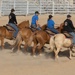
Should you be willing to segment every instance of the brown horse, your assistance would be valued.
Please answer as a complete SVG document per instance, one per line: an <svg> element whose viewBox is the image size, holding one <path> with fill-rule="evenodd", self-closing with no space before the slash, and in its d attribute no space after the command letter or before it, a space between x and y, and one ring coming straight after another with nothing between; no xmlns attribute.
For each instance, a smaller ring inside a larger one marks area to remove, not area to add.
<svg viewBox="0 0 75 75"><path fill-rule="evenodd" d="M24 47L25 49L25 53L26 51L28 46L31 46L32 40L33 42L33 36L35 33L34 34L30 28L22 28L18 33L17 37L16 37L14 46L13 46L12 50L16 49L14 48L18 46L18 50L19 52L22 41L26 42L25 43Z"/></svg>
<svg viewBox="0 0 75 75"><path fill-rule="evenodd" d="M3 50L4 46L4 38L9 39L11 39L13 36L14 31L9 31L6 26L0 26L0 34L1 46ZM28 21L24 21L18 25L19 30L25 27L29 27L29 21L27 20Z"/></svg>
<svg viewBox="0 0 75 75"><path fill-rule="evenodd" d="M40 54L42 50L41 50L46 43L49 44L50 36L46 31L41 30L39 31L34 35L34 40L33 38L34 45L32 51L32 55L36 54L35 53L36 47L38 49L39 53Z"/></svg>

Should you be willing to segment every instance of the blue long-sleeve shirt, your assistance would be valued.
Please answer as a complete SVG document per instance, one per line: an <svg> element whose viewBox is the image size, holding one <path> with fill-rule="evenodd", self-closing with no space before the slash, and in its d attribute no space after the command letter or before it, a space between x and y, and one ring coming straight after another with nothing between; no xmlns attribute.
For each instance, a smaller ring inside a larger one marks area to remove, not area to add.
<svg viewBox="0 0 75 75"><path fill-rule="evenodd" d="M55 24L53 20L51 19L47 21L47 28L50 28L48 29L53 28L54 28L54 24Z"/></svg>
<svg viewBox="0 0 75 75"><path fill-rule="evenodd" d="M36 21L39 19L38 16L39 15L34 15L32 18L31 25L36 25Z"/></svg>

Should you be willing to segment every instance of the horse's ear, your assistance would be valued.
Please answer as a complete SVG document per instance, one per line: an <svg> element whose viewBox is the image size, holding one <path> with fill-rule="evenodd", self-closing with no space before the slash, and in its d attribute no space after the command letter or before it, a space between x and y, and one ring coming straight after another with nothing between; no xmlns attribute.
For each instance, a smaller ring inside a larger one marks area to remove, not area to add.
<svg viewBox="0 0 75 75"><path fill-rule="evenodd" d="M29 22L29 20L25 20L28 22Z"/></svg>

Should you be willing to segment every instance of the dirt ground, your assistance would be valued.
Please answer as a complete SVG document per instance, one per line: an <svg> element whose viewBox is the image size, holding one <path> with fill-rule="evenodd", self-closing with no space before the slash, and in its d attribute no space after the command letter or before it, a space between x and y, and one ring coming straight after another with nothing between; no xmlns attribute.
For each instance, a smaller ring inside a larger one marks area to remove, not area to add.
<svg viewBox="0 0 75 75"><path fill-rule="evenodd" d="M75 57L72 57L72 60L69 60L68 55L69 57L68 51L64 51L59 53L59 58L56 62L54 59L53 53L51 53L46 49L45 53L44 53L40 56L37 55L35 58L30 55L30 53L26 54L22 53L23 52L12 53L12 51L10 47L10 44L14 44L12 43L14 42L7 39L5 39L5 49L3 50L2 51L0 47L0 75L75 75ZM66 19L66 15L65 15L59 14L61 15L55 15L53 18L55 22L55 23L59 25L61 23ZM48 16L49 15L40 15L39 18L39 23L42 25L46 23ZM0 25L2 26L8 23L8 16L4 16L0 17ZM31 16L17 16L18 22L19 23L25 20L31 20ZM72 15L72 19L75 26L75 15ZM47 46L49 47L48 44Z"/></svg>

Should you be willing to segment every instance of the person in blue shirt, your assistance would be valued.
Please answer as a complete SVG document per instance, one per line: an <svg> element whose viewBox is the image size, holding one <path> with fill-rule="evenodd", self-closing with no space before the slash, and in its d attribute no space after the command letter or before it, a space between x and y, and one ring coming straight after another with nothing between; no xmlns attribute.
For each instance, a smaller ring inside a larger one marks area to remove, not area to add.
<svg viewBox="0 0 75 75"><path fill-rule="evenodd" d="M41 29L38 22L39 18L39 16L38 18L39 13L40 12L36 11L34 16L32 16L31 27L38 30L42 30Z"/></svg>
<svg viewBox="0 0 75 75"><path fill-rule="evenodd" d="M49 17L47 21L47 28L51 31L56 34L59 33L54 27L55 24L53 20L52 19L53 16L51 15L49 15Z"/></svg>

